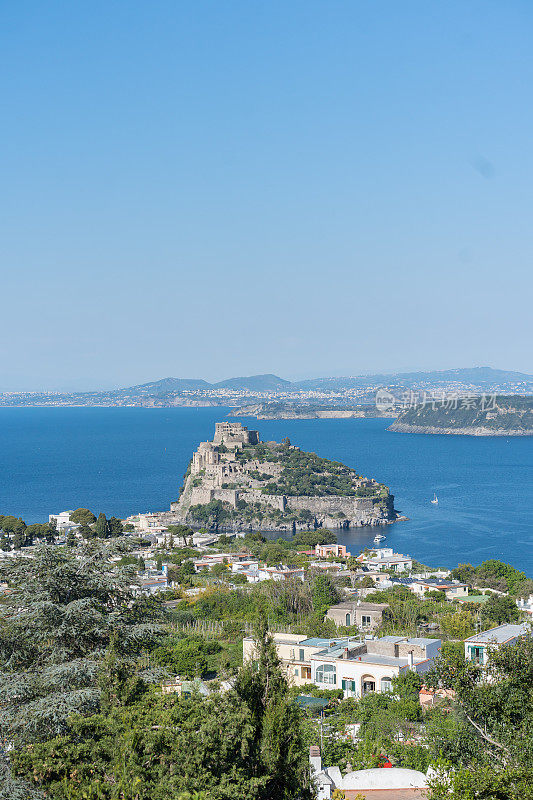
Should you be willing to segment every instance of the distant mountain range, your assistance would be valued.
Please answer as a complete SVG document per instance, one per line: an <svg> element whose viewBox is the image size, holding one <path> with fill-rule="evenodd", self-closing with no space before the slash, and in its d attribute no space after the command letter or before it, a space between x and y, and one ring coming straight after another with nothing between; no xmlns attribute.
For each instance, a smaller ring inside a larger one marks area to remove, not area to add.
<svg viewBox="0 0 533 800"><path fill-rule="evenodd" d="M533 384L533 376L524 373L494 369L490 367L476 367L438 371L389 374L377 374L366 376L319 378L301 381L292 385L300 389L322 389L334 391L344 389L373 387L380 385L391 387L398 386L409 388L423 384L438 386L448 385L453 382L480 387L487 387L497 384L522 383Z"/></svg>
<svg viewBox="0 0 533 800"><path fill-rule="evenodd" d="M234 377L215 383L210 383L202 379L168 378L116 391L151 396L184 391L218 389L258 391L287 391L314 390L335 391L382 386L402 386L408 388L428 383L433 386L448 385L453 382L480 387L489 387L497 384L520 383L533 383L533 376L524 373L494 369L489 367L478 367L440 371L387 374L379 374L364 376L318 378L292 382L272 374L262 374L244 377Z"/></svg>
<svg viewBox="0 0 533 800"><path fill-rule="evenodd" d="M116 391L151 396L186 391L217 389L227 389L259 391L265 391L281 389L292 386L291 382L271 374L261 374L252 376L231 378L215 383L210 383L202 379L171 378L171 377Z"/></svg>
<svg viewBox="0 0 533 800"><path fill-rule="evenodd" d="M314 392L333 393L329 401L332 405L341 401L334 393L345 393L355 389L357 400L350 394L352 403L372 403L375 390L380 387L386 387L392 391L401 390L435 391L444 388L449 391L497 392L501 394L533 394L533 375L484 367L440 371L320 378L291 382L273 374L234 377L215 383L198 378L181 378L169 377L139 385L108 391L57 393L50 392L34 393L27 392L13 393L0 393L0 405L103 405L233 405L241 403L252 393L267 395L271 393L285 396L289 403L307 397L310 402ZM224 390L233 393L229 399ZM243 393L242 400L238 396L239 391Z"/></svg>

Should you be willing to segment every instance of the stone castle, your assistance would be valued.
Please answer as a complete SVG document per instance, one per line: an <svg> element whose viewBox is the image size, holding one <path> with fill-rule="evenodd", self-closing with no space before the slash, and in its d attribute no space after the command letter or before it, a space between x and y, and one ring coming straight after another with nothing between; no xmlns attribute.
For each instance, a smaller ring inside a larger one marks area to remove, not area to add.
<svg viewBox="0 0 533 800"><path fill-rule="evenodd" d="M204 505L216 500L227 503L234 509L238 509L240 500L250 504L259 504L267 511L288 512L307 511L318 524L328 527L372 525L390 521L395 517L393 508L388 510L377 504L371 498L350 496L287 496L264 493L265 476L270 476L275 483L283 468L282 463L257 459L243 460L238 457L238 452L247 445L258 445L261 441L258 432L247 428L238 422L221 422L215 424L215 434L212 442L202 442L193 456L180 499L172 503L170 509L177 522L191 522L189 511L192 506ZM363 485L377 485L375 481L360 480ZM272 528L272 523L265 523L264 528ZM257 473L261 474L262 480L256 479ZM297 527L308 527L303 523Z"/></svg>

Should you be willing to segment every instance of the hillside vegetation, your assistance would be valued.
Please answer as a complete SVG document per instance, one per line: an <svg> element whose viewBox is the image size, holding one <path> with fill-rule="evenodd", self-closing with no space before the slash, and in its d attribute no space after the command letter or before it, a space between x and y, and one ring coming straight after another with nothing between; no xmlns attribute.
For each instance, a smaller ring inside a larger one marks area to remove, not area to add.
<svg viewBox="0 0 533 800"><path fill-rule="evenodd" d="M493 396L484 398L460 398L455 401L437 402L418 405L403 412L388 430L403 432L454 433L464 433L476 435L533 435L533 396Z"/></svg>

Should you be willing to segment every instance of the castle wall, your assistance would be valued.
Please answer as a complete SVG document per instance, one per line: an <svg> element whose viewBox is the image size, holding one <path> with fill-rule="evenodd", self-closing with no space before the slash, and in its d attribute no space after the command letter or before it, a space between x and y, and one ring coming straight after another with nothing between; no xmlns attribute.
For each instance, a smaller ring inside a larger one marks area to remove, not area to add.
<svg viewBox="0 0 533 800"><path fill-rule="evenodd" d="M245 444L259 443L258 431L249 431L239 423L217 422L213 442L202 442L194 453L189 474L179 500L171 504L171 512L185 522L191 506L207 504L215 500L223 501L236 508L239 500L284 512L307 510L324 527L333 528L343 526L374 525L394 518L393 498L389 497L385 509L383 503L377 504L372 499L343 496L310 497L306 496L290 497L264 494L260 488L265 486L265 481L258 481L250 477L250 472L256 471L276 478L282 470L282 464L275 462L264 462L254 459L244 464L235 458L235 449L239 449ZM219 454L217 447L223 442L229 449ZM297 522L297 528L307 528L307 522ZM226 484L235 485L232 489L221 488ZM285 528L293 523L284 521ZM263 526L268 527L269 523L266 519Z"/></svg>
<svg viewBox="0 0 533 800"><path fill-rule="evenodd" d="M260 504L268 506L281 511L284 511L286 507L286 499L284 496L274 495L268 495L263 493L258 489L250 489L246 491L239 491L239 499L245 500L248 503L260 502Z"/></svg>

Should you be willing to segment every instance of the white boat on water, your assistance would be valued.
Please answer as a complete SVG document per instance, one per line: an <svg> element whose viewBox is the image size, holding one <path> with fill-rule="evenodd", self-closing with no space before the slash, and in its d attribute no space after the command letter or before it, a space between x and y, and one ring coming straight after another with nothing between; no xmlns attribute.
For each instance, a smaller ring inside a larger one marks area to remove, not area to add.
<svg viewBox="0 0 533 800"><path fill-rule="evenodd" d="M430 501L432 504L438 504L438 502L439 502L436 494L434 494L434 498Z"/></svg>
<svg viewBox="0 0 533 800"><path fill-rule="evenodd" d="M374 538L374 542L376 543L381 541L385 539L386 538L384 535L380 534L376 534L376 535Z"/></svg>

